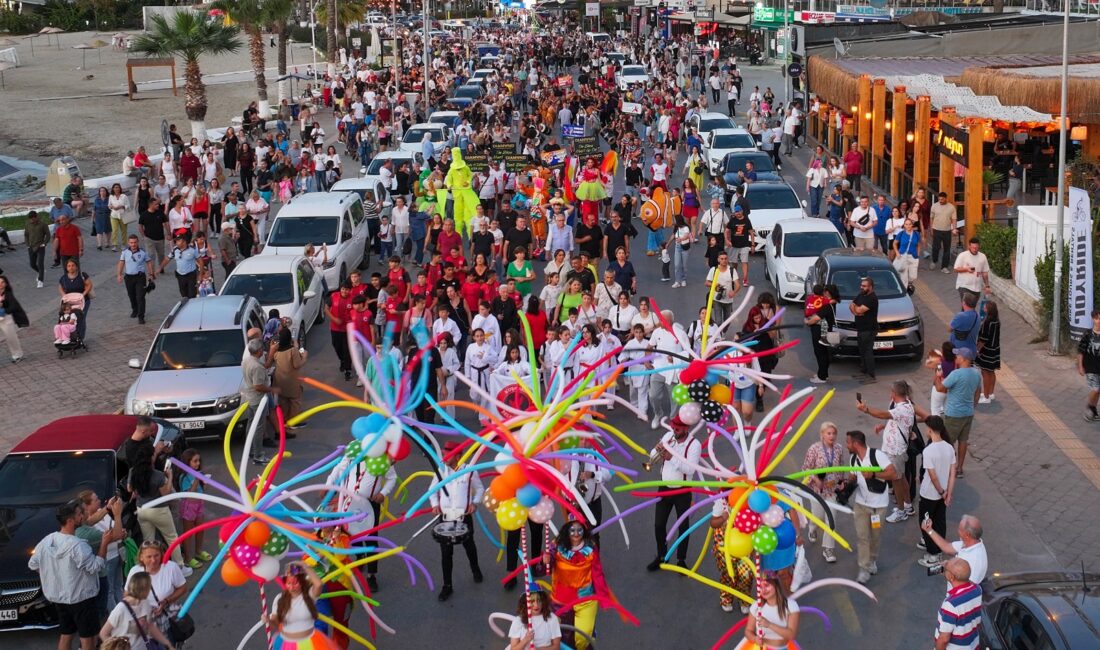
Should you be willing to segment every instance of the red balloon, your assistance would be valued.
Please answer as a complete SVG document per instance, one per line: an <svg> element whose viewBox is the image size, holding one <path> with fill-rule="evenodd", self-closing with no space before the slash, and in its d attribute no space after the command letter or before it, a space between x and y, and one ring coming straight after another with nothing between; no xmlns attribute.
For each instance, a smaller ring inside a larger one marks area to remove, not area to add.
<svg viewBox="0 0 1100 650"><path fill-rule="evenodd" d="M680 374L680 379L681 383L688 384L705 378L708 371L708 366L702 360L694 360L689 363L688 367L682 370Z"/></svg>
<svg viewBox="0 0 1100 650"><path fill-rule="evenodd" d="M397 444L396 450L391 454L391 458L395 461L399 461L407 457L411 450L411 445L406 437L401 437Z"/></svg>
<svg viewBox="0 0 1100 650"><path fill-rule="evenodd" d="M734 522L734 526L741 532L746 534L750 534L759 528L762 524L762 519L761 515L747 508L743 508L737 515Z"/></svg>

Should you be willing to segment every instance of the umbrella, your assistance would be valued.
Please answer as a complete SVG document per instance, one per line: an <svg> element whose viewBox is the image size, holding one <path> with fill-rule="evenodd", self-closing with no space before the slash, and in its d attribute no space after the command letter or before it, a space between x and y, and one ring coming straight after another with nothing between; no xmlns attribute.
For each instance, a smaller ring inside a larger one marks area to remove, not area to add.
<svg viewBox="0 0 1100 650"><path fill-rule="evenodd" d="M32 57L34 56L33 43L35 38L37 38L40 34L33 34L22 37L23 39L29 41L31 48Z"/></svg>
<svg viewBox="0 0 1100 650"><path fill-rule="evenodd" d="M55 35L56 43L59 50L60 50L60 42L59 35L66 32L64 30L56 27L45 27L39 31L39 34L46 35L48 40L48 35Z"/></svg>
<svg viewBox="0 0 1100 650"><path fill-rule="evenodd" d="M97 50L98 61L101 65L102 61L102 57L100 49L109 45L110 44L100 39L96 39L89 44L92 48Z"/></svg>
<svg viewBox="0 0 1100 650"><path fill-rule="evenodd" d="M82 51L82 64L81 69L84 69L86 66L86 50L91 49L95 49L92 45L84 43L79 43L81 44L74 45L72 49L77 49Z"/></svg>
<svg viewBox="0 0 1100 650"><path fill-rule="evenodd" d="M0 47L10 47L18 45L17 42L9 38L0 39Z"/></svg>
<svg viewBox="0 0 1100 650"><path fill-rule="evenodd" d="M9 61L0 61L0 89L5 88L3 76L3 71L16 67L16 65Z"/></svg>

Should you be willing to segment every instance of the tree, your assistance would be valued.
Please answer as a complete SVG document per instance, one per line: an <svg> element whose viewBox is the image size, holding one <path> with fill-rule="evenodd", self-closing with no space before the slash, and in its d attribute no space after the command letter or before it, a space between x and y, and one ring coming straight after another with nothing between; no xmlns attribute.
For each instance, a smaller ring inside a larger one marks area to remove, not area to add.
<svg viewBox="0 0 1100 650"><path fill-rule="evenodd" d="M278 84L278 95L280 106L284 99L289 99L289 81L282 78L287 76L287 53L289 29L289 22L293 16L295 8L295 0L267 0L266 4L268 13L278 40L277 53L277 69L280 80Z"/></svg>
<svg viewBox="0 0 1100 650"><path fill-rule="evenodd" d="M336 42L337 35L336 31L337 11L337 4L336 0L326 0L326 38L328 66L328 72L330 76L335 76L336 72L337 49Z"/></svg>
<svg viewBox="0 0 1100 650"><path fill-rule="evenodd" d="M338 35L341 28L361 22L363 18L367 13L370 6L368 0L346 0L339 3L336 10L337 22L336 31ZM317 19L327 24L328 12L328 6L319 6L316 11Z"/></svg>
<svg viewBox="0 0 1100 650"><path fill-rule="evenodd" d="M134 39L132 51L150 57L181 57L184 62L185 96L185 112L191 124L192 135L201 141L206 138L205 120L208 103L199 62L201 56L213 56L236 52L241 44L237 37L239 29L191 12L180 12L172 16L171 21L160 15L150 15L151 29Z"/></svg>
<svg viewBox="0 0 1100 650"><path fill-rule="evenodd" d="M265 52L262 30L275 22L271 16L269 5L274 4L269 0L219 0L210 6L225 12L231 20L235 21L248 36L249 42L249 52L259 99L259 115L266 120L270 115L270 109L265 72Z"/></svg>

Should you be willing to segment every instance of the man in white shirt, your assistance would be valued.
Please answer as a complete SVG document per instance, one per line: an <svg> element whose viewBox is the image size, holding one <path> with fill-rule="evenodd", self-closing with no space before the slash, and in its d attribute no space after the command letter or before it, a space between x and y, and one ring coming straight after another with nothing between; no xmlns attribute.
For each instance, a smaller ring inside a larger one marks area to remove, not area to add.
<svg viewBox="0 0 1100 650"><path fill-rule="evenodd" d="M971 568L971 583L980 584L986 576L988 569L988 559L983 539L983 528L979 519L972 515L964 515L959 522L957 531L960 539L954 542L949 542L933 530L931 521L923 522L921 528L932 540L937 546L939 551L948 556L956 556L966 560Z"/></svg>
<svg viewBox="0 0 1100 650"><path fill-rule="evenodd" d="M660 326L652 332L649 348L651 352L657 351L654 359L650 363L644 364L646 368L663 369L680 362L667 353L684 354L684 348L681 342L689 340L680 324L674 322L672 310L663 310L662 315L667 322L672 323L672 327L679 330L678 335ZM671 399L671 387L675 381L675 371L663 371L650 375L649 402L653 412L651 428L655 430L660 426L662 416L674 414Z"/></svg>
<svg viewBox="0 0 1100 650"><path fill-rule="evenodd" d="M615 273L611 270L604 270L604 282L594 288L596 303L596 315L601 320L608 319L612 308L617 306L619 296L624 289L615 281Z"/></svg>
<svg viewBox="0 0 1100 650"><path fill-rule="evenodd" d="M726 228L729 222L729 216L721 207L721 201L717 198L712 198L709 207L696 222L697 223L695 235L698 237L701 231L705 239L712 235L716 238L718 247L724 249L727 241L726 234Z"/></svg>
<svg viewBox="0 0 1100 650"><path fill-rule="evenodd" d="M864 584L878 572L877 561L881 531L889 500L887 485L896 478L896 471L886 455L868 447L864 433L857 430L847 432L847 448L851 455L851 465L865 467L880 467L881 471L873 472L861 471L850 474L847 481L855 480L857 486L851 504L857 537L857 554L859 569L857 581Z"/></svg>
<svg viewBox="0 0 1100 650"><path fill-rule="evenodd" d="M433 514L438 515L444 522L457 521L465 524L468 533L462 544L470 564L475 584L484 581L479 565L474 535L473 513L483 497L484 487L476 472L471 472L456 476L455 467L459 459L458 442L448 441L443 448L446 464L440 467L437 476L432 480L431 488L435 487L441 482L446 483L441 489L432 493L430 499ZM441 544L442 560L443 586L438 596L439 601L446 601L453 593L452 573L454 544Z"/></svg>
<svg viewBox="0 0 1100 650"><path fill-rule="evenodd" d="M663 460L661 471L661 480L672 482L689 480L696 473L702 450L702 443L688 434L691 427L677 417L673 417L668 423L671 431L665 433L651 452L651 458L656 457ZM679 517L691 506L692 500L690 492L661 497L656 506L655 514L654 531L657 548L657 557L647 565L647 571L657 571L663 562L668 550L666 537L668 518L674 508ZM689 537L685 537L680 543L676 550L678 566L685 568L688 548ZM688 522L685 518L678 529L681 536L688 531ZM667 489L675 489L682 486L670 482Z"/></svg>
<svg viewBox="0 0 1100 650"><path fill-rule="evenodd" d="M793 112L789 112L783 121L783 135L782 140L784 151L784 155L790 157L792 154L792 150L797 132L798 126L800 122Z"/></svg>
<svg viewBox="0 0 1100 650"><path fill-rule="evenodd" d="M729 264L729 255L723 251L718 255L718 265L710 270L706 279L706 283L709 291L712 283L716 283L713 306L712 323L721 325L732 313L732 304L741 287L737 273Z"/></svg>
<svg viewBox="0 0 1100 650"><path fill-rule="evenodd" d="M347 525L347 530L352 536L367 530L381 523L380 518L381 505L393 490L396 484L397 475L392 463L383 476L373 476L367 471L365 460L351 467L353 459L345 456L331 471L326 481L326 485L342 487L347 493L337 495L338 511L352 515L367 513L366 517ZM377 580L378 562L367 564L368 584L372 592L378 589Z"/></svg>
<svg viewBox="0 0 1100 650"><path fill-rule="evenodd" d="M990 267L985 254L980 251L980 243L978 237L969 239L967 250L960 252L956 259L953 267L956 274L956 288L962 301L966 295L972 295L977 301L983 291L989 293L990 289L989 278Z"/></svg>
<svg viewBox="0 0 1100 650"><path fill-rule="evenodd" d="M852 231L856 250L874 250L875 244L874 226L877 222L877 217L870 207L869 197L861 196L859 200L859 204L849 215L848 224Z"/></svg>

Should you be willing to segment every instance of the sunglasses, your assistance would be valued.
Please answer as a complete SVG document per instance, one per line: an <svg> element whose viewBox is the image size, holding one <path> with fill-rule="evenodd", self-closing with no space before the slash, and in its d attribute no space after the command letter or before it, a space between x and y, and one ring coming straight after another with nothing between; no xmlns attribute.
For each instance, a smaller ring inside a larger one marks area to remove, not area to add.
<svg viewBox="0 0 1100 650"><path fill-rule="evenodd" d="M141 545L140 549L153 548L163 551L163 547L161 543L157 540L144 540Z"/></svg>

